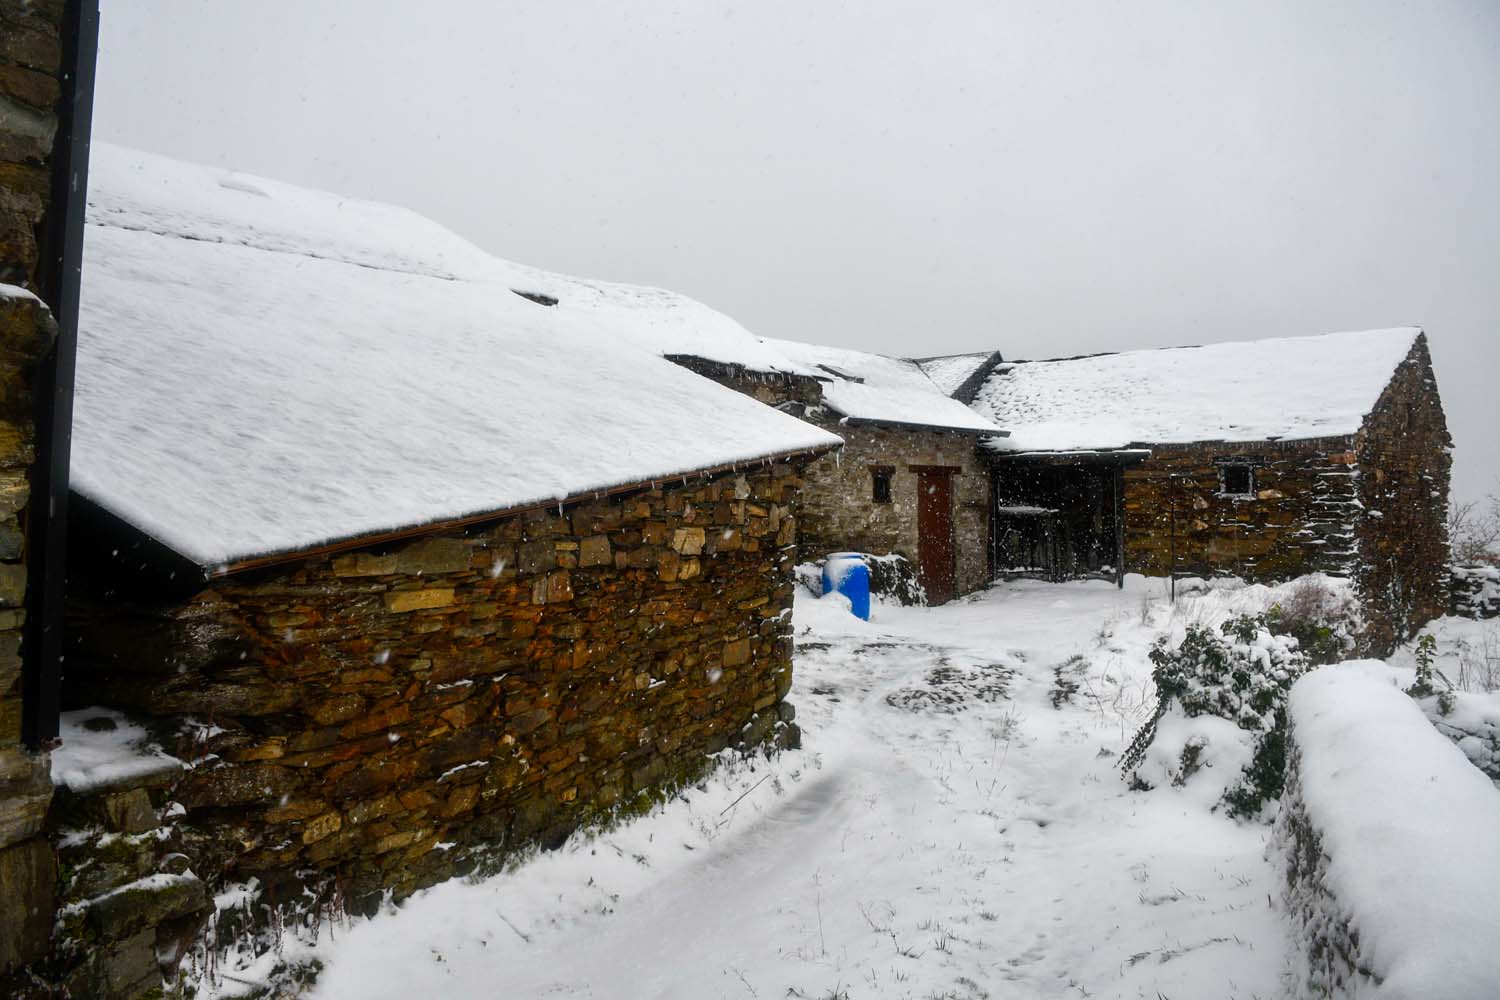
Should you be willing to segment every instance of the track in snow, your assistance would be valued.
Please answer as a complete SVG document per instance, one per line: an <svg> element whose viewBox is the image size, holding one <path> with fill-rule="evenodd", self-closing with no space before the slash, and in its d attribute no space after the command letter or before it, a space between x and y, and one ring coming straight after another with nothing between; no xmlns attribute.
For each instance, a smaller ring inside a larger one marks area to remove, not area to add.
<svg viewBox="0 0 1500 1000"><path fill-rule="evenodd" d="M495 996L580 998L987 997L1269 997L1279 994L1283 932L1267 901L1277 890L1262 848L1266 830L1228 822L1176 790L1126 792L1114 768L1150 671L1144 655L1156 631L1143 619L1141 594L1094 585L1018 584L939 609L882 608L874 625L851 619L831 602L801 601L796 701L806 749L716 779L660 813L587 843L581 838L509 875L478 885L445 885L345 934L327 952L319 997ZM1052 668L1076 653L1090 659L1083 693L1059 710L1051 707Z"/></svg>

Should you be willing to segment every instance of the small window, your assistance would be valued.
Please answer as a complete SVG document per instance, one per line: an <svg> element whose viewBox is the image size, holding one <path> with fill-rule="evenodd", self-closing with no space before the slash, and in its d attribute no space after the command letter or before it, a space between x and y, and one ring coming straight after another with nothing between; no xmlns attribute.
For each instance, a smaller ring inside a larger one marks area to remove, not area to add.
<svg viewBox="0 0 1500 1000"><path fill-rule="evenodd" d="M891 485L893 470L888 468L875 468L871 470L872 480L872 500L876 503L891 503Z"/></svg>
<svg viewBox="0 0 1500 1000"><path fill-rule="evenodd" d="M1246 498L1255 497L1254 468L1248 464L1225 464L1220 467L1220 494L1224 496Z"/></svg>

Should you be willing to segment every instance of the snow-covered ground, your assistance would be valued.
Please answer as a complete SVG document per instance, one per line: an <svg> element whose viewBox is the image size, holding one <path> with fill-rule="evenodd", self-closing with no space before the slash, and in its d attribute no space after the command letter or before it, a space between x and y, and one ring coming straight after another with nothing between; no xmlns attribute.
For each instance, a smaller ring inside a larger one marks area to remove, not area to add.
<svg viewBox="0 0 1500 1000"><path fill-rule="evenodd" d="M855 620L832 598L799 597L797 701L805 748L774 759L733 763L650 816L596 837L581 836L497 879L442 885L374 918L326 931L315 955L326 964L313 993L319 998L450 996L617 998L946 997L1270 997L1279 995L1285 945L1266 826L1241 824L1209 812L1202 788L1128 792L1117 772L1117 755L1151 706L1147 651L1156 635L1270 603L1265 587L1210 591L1167 603L1158 583L1132 578L1123 592L1096 581L1059 585L1019 582L937 609L878 607L872 623ZM1075 657L1064 672L1078 685L1071 699L1054 708L1055 668Z"/></svg>

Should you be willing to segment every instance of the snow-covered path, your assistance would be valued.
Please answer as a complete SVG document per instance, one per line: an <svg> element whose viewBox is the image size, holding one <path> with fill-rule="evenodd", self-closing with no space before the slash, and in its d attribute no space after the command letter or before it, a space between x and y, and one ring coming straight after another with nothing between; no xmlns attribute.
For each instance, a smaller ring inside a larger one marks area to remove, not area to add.
<svg viewBox="0 0 1500 1000"><path fill-rule="evenodd" d="M315 994L323 998L453 996L618 998L941 997L1270 997L1278 995L1283 943L1263 830L1213 815L1193 787L1132 794L1121 783L1115 764L1146 703L1150 639L1185 616L1223 613L1222 600L1196 608L1147 603L1146 582L1121 592L1102 584L1015 584L939 609L879 608L875 623L859 623L830 600L799 599L797 701L805 750L728 769L653 815L590 841L581 837L497 880L439 886L386 915L347 929L319 952L328 964ZM1070 701L1053 708L1054 668L1076 656L1067 674L1079 684Z"/></svg>

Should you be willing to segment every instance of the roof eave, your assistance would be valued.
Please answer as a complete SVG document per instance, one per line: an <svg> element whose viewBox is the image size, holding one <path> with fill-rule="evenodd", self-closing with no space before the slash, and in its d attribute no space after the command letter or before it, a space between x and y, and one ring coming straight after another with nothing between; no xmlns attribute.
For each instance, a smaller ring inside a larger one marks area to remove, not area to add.
<svg viewBox="0 0 1500 1000"><path fill-rule="evenodd" d="M298 561L374 546L399 542L504 519L528 512L569 506L588 501L656 487L661 484L689 479L698 479L801 459L814 459L843 447L841 442L796 449L633 481L593 490L581 491L561 497L501 508L394 529L363 533L318 544L260 554L217 563L208 563L183 553L118 515L110 515L127 529L147 539L168 558L194 568L206 582Z"/></svg>
<svg viewBox="0 0 1500 1000"><path fill-rule="evenodd" d="M205 569L209 578L215 579L310 558L411 539L507 518L526 512L564 507L584 502L655 487L661 484L681 480L706 478L725 473L805 458L812 459L843 447L839 442L771 454L759 457L658 476L599 489L583 491L562 497L509 507L392 530L364 534L304 548L242 559Z"/></svg>

